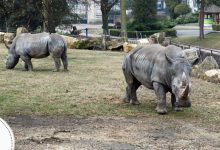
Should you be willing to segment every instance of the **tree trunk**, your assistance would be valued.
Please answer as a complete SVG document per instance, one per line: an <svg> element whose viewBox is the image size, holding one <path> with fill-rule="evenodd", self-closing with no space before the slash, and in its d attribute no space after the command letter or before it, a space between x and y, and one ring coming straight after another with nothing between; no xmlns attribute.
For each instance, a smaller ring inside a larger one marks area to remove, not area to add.
<svg viewBox="0 0 220 150"><path fill-rule="evenodd" d="M43 0L42 2L43 6L43 10L42 15L43 13L43 30L44 32L48 32L49 19L48 6L48 0Z"/></svg>
<svg viewBox="0 0 220 150"><path fill-rule="evenodd" d="M120 4L121 8L121 26L122 24L121 28L122 26L121 30L121 34L124 41L125 41L129 40L127 38L127 34L126 19L126 0L121 0L121 6Z"/></svg>
<svg viewBox="0 0 220 150"><path fill-rule="evenodd" d="M200 10L199 19L200 34L199 36L200 40L204 39L204 11L205 5L204 0L201 0Z"/></svg>
<svg viewBox="0 0 220 150"><path fill-rule="evenodd" d="M109 35L108 28L108 12L102 11L102 20L103 24L102 29L103 29L102 44L102 49L105 50L107 49L106 40L107 35Z"/></svg>

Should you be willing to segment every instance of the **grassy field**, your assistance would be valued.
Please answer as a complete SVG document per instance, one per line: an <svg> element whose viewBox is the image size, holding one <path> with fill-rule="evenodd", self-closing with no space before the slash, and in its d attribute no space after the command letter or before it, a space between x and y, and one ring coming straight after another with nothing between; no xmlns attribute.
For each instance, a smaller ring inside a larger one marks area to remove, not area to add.
<svg viewBox="0 0 220 150"><path fill-rule="evenodd" d="M179 37L172 40L175 42L179 42L188 44L197 46L206 47L204 48L220 49L220 33L211 33L207 35L206 35L204 40L201 40L197 37Z"/></svg>
<svg viewBox="0 0 220 150"><path fill-rule="evenodd" d="M122 103L122 99L125 93L125 83L121 68L124 53L114 52L79 50L68 50L69 72L52 72L53 68L53 61L51 57L43 59L33 59L34 72L28 72L22 71L23 67L23 62L20 61L14 70L6 70L3 61L0 65L0 115L3 116L30 115L35 116L54 115L69 116L67 115L80 116L158 116L155 112L156 101L156 97L153 91L142 87L138 91L138 98L142 104L139 106L134 106ZM209 121L220 123L220 85L211 83L197 79L193 79L192 108L188 108L181 112L176 113L171 110L170 100L168 99L168 114L166 117L170 118L175 117L200 120L204 122ZM3 45L0 45L0 59L3 60L7 54L7 52Z"/></svg>

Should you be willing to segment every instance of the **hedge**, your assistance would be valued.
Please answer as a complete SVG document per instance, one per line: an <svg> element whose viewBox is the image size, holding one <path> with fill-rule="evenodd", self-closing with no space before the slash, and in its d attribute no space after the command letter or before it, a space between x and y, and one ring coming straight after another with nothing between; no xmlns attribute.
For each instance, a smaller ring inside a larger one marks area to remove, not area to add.
<svg viewBox="0 0 220 150"><path fill-rule="evenodd" d="M212 27L213 30L216 31L220 31L220 25L218 24L213 24Z"/></svg>
<svg viewBox="0 0 220 150"><path fill-rule="evenodd" d="M159 30L143 31L129 31L127 32L128 36L128 38L141 38L150 37L148 36L155 34L153 33L164 32L166 33L166 36L176 37L176 30L174 29L166 29L164 30ZM115 29L111 29L109 33L110 33L111 36L121 36L121 30Z"/></svg>

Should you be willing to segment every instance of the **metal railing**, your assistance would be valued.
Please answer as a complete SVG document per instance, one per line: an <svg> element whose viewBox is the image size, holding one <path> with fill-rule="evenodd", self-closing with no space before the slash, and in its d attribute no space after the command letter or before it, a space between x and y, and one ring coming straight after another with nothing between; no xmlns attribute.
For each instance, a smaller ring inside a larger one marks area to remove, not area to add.
<svg viewBox="0 0 220 150"><path fill-rule="evenodd" d="M200 62L201 62L208 56L212 56L216 61L219 67L220 67L220 49L215 49L205 48L200 46L196 46L183 43L175 42L171 41L171 44L174 45L175 45L183 49L187 49L194 48L198 51Z"/></svg>

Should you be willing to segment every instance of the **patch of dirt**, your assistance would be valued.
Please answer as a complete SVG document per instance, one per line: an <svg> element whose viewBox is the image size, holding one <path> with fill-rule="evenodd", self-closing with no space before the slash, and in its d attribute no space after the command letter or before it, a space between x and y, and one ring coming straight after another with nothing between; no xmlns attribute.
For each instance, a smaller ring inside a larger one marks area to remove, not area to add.
<svg viewBox="0 0 220 150"><path fill-rule="evenodd" d="M164 116L159 116L157 117L113 117L109 118L103 117L97 117L77 118L72 116L66 117L42 117L20 116L3 118L10 124L14 132L16 139L16 149L19 150L90 150L145 150L147 149L158 150L170 149L168 150L185 149L216 150L220 150L220 127L218 126L209 124L205 125L201 125L195 122L191 122L175 118L171 119Z"/></svg>

